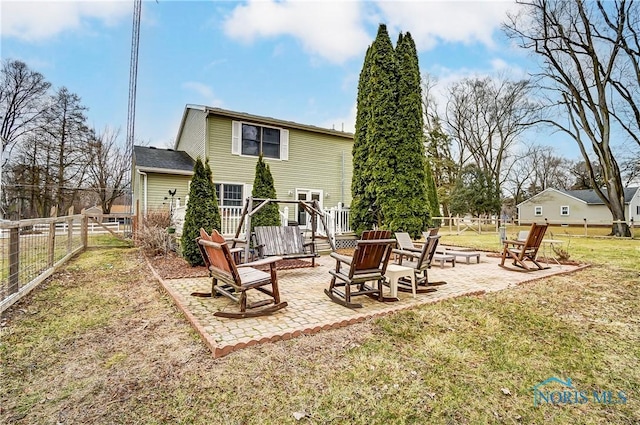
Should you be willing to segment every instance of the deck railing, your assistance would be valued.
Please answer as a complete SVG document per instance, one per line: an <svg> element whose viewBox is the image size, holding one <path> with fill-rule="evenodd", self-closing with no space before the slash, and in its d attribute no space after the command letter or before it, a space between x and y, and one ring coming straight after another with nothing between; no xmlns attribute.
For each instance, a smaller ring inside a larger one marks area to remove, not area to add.
<svg viewBox="0 0 640 425"><path fill-rule="evenodd" d="M327 219L329 229L328 234L339 235L351 232L349 221L349 209L339 205L338 206L324 209L323 211ZM219 206L221 218L221 233L227 236L234 235L236 231L241 218L243 207L239 206ZM178 234L181 234L186 212L186 207L182 206L174 210L173 220ZM281 219L283 222L288 215L288 207L284 207L285 212L280 212ZM319 233L324 236L327 236L327 231L319 225ZM245 221L241 230L241 236L245 233Z"/></svg>

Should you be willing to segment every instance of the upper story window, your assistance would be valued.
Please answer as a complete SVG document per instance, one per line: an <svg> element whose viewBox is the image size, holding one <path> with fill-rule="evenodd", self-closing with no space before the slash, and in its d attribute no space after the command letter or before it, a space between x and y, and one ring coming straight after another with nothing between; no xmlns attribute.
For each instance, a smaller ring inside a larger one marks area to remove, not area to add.
<svg viewBox="0 0 640 425"><path fill-rule="evenodd" d="M569 216L569 211L570 213L569 206L561 206L560 209L560 215L563 216Z"/></svg>
<svg viewBox="0 0 640 425"><path fill-rule="evenodd" d="M235 121L232 122L232 154L248 156L258 156L262 153L265 158L288 160L288 155L289 131L285 129Z"/></svg>
<svg viewBox="0 0 640 425"><path fill-rule="evenodd" d="M258 156L261 152L264 157L280 159L280 130L278 129L247 124L242 124L242 154L247 155Z"/></svg>
<svg viewBox="0 0 640 425"><path fill-rule="evenodd" d="M534 209L534 215L537 216L542 216L542 206L535 206Z"/></svg>

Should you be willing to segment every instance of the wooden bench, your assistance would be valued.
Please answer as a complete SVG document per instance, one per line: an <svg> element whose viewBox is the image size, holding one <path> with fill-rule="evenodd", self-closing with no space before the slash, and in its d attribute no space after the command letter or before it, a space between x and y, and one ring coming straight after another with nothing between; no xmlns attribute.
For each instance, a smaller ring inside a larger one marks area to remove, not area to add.
<svg viewBox="0 0 640 425"><path fill-rule="evenodd" d="M315 258L319 256L315 251L315 244L312 242L305 243L303 236L298 226L258 226L254 228L254 246L260 258L275 256L282 257L282 259L292 259L311 258L312 262L312 266L315 266Z"/></svg>

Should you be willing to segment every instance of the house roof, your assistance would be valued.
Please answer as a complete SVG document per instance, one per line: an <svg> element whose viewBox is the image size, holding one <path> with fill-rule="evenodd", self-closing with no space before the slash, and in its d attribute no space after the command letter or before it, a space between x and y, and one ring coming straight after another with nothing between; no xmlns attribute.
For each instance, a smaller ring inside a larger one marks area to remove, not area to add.
<svg viewBox="0 0 640 425"><path fill-rule="evenodd" d="M192 174L195 162L186 152L180 151L176 151L172 149L161 149L154 147L134 146L134 160L137 168L143 171L160 172L178 174Z"/></svg>
<svg viewBox="0 0 640 425"><path fill-rule="evenodd" d="M581 200L589 204L605 204L598 196L596 192L592 189L588 189L584 190L575 190L561 191L568 195ZM628 188L624 188L624 203L629 203L638 190L638 187L630 187ZM603 189L604 196L607 196L607 190Z"/></svg>
<svg viewBox="0 0 640 425"><path fill-rule="evenodd" d="M589 205L604 205L603 201L601 200L593 189L579 190L560 190L552 188L547 188L541 192L518 204L517 207L523 204L531 201L548 191L556 192L573 198ZM624 188L624 203L626 204L630 203L633 197L638 191L640 188L635 187ZM605 188L603 191L606 197L607 192Z"/></svg>
<svg viewBox="0 0 640 425"><path fill-rule="evenodd" d="M269 117L256 115L243 112L233 111L220 108L200 105L186 105L181 124L179 129L177 141L184 125L189 109L199 110L206 113L207 116L212 115L222 116L237 120L254 122L293 129L298 129L318 133L342 137L353 140L354 135L353 133L310 125Z"/></svg>

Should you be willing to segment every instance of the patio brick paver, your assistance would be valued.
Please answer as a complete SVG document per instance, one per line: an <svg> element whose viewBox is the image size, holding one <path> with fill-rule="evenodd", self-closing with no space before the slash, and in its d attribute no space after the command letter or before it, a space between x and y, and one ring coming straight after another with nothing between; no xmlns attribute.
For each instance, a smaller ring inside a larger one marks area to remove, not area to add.
<svg viewBox="0 0 640 425"><path fill-rule="evenodd" d="M399 292L400 302L381 303L365 296L357 297L357 302L363 303L363 308L353 310L334 303L323 292L328 287L330 279L329 270L335 266L335 260L325 255L316 260L316 268L303 268L278 271L281 299L288 302L287 307L271 315L244 319L231 319L215 317L214 312L221 310L237 310L238 306L226 297L204 298L190 296L192 292L210 291L211 278L162 279L155 275L191 323L203 338L215 357L223 356L235 350L261 343L293 338L302 335L349 325L369 318L450 298L467 295L474 295L506 289L528 281L577 270L583 267L550 264L549 269L527 273L522 273L506 270L498 266L499 259L482 255L479 264L468 264L460 263L454 268L443 268L435 267L429 270L430 281L447 281L446 285L438 286L436 292L420 294L414 299L411 293ZM259 292L251 291L248 296L260 296Z"/></svg>

